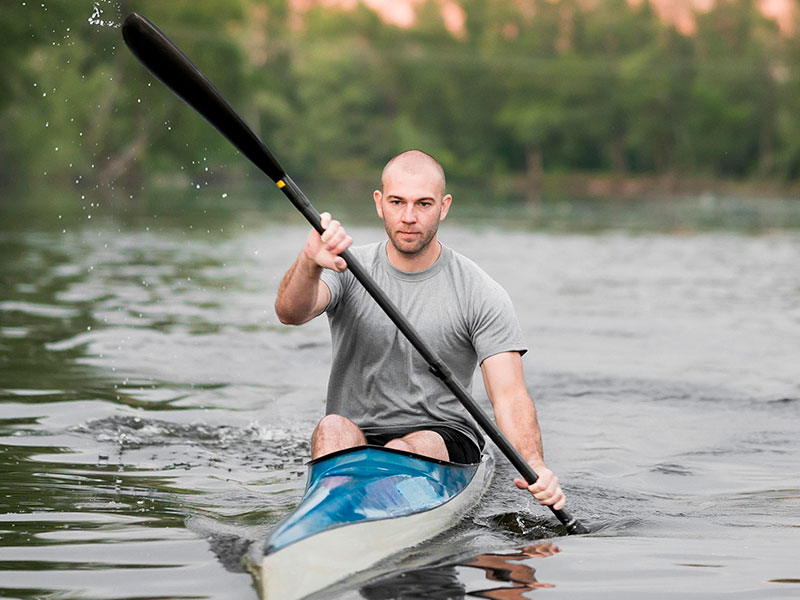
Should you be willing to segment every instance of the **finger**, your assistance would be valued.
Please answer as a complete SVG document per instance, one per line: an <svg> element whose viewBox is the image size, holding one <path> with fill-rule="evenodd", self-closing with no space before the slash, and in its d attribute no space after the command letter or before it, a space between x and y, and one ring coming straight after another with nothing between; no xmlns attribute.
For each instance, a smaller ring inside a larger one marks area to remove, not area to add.
<svg viewBox="0 0 800 600"><path fill-rule="evenodd" d="M540 504L558 509L564 506L566 502L565 496L560 488L559 488L556 493L551 496L544 501L541 501Z"/></svg>
<svg viewBox="0 0 800 600"><path fill-rule="evenodd" d="M551 476L548 474L541 474L536 482L528 487L529 491L534 495L540 494L546 491L551 484L552 480Z"/></svg>
<svg viewBox="0 0 800 600"><path fill-rule="evenodd" d="M326 212L323 212L320 216L320 225L321 225L323 229L327 229L331 221L331 217L330 213Z"/></svg>
<svg viewBox="0 0 800 600"><path fill-rule="evenodd" d="M336 235L341 229L341 225L338 221L329 219L326 227L324 231L321 236L323 241L326 242Z"/></svg>
<svg viewBox="0 0 800 600"><path fill-rule="evenodd" d="M547 470L543 470L534 486L536 492L545 491L549 489L554 489L554 486L558 486L558 479L551 471Z"/></svg>
<svg viewBox="0 0 800 600"><path fill-rule="evenodd" d="M344 235L340 241L334 246L328 249L334 254L340 254L346 250L351 246L353 240L350 236Z"/></svg>
<svg viewBox="0 0 800 600"><path fill-rule="evenodd" d="M541 490L533 494L538 500L542 501L546 501L552 498L560 491L560 488L557 477L553 477L547 482L547 485Z"/></svg>
<svg viewBox="0 0 800 600"><path fill-rule="evenodd" d="M514 484L520 489L524 490L529 488L529 485L526 480L525 480L521 478L516 478L518 479L514 479Z"/></svg>
<svg viewBox="0 0 800 600"><path fill-rule="evenodd" d="M540 504L547 506L552 506L556 508L558 504L564 505L565 501L565 496L559 485L555 490L549 491L548 489L546 497L544 494L540 497L538 497Z"/></svg>
<svg viewBox="0 0 800 600"><path fill-rule="evenodd" d="M338 256L334 263L334 268L337 272L341 272L345 270L346 270L347 266L346 262L343 258L339 257Z"/></svg>
<svg viewBox="0 0 800 600"><path fill-rule="evenodd" d="M340 227L334 227L332 223L331 228L329 228L322 237L327 250L332 251L347 237L346 231Z"/></svg>

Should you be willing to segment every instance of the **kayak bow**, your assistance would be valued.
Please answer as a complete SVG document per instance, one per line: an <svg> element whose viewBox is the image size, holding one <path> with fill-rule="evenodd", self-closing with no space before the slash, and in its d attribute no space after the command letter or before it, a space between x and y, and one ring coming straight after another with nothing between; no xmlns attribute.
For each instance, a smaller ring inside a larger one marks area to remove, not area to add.
<svg viewBox="0 0 800 600"><path fill-rule="evenodd" d="M266 545L261 566L261 595L266 600L285 600L305 597L349 576L369 568L387 557L431 538L456 524L477 502L485 489L491 470L491 459L486 454L480 463L464 465L441 461L410 453L374 446L360 446L331 454L310 462L306 491L298 507L277 526Z"/></svg>

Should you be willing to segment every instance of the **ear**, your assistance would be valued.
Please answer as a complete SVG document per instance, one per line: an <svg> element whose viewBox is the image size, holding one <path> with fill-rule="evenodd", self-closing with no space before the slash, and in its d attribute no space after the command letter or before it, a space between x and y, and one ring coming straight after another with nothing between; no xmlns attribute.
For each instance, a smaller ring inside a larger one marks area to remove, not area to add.
<svg viewBox="0 0 800 600"><path fill-rule="evenodd" d="M444 220L448 213L451 205L452 200L452 196L450 194L446 194L442 200L442 208L439 219L440 222Z"/></svg>
<svg viewBox="0 0 800 600"><path fill-rule="evenodd" d="M376 210L379 217L383 220L382 201L382 192L379 190L375 190L373 193L373 198L376 206Z"/></svg>

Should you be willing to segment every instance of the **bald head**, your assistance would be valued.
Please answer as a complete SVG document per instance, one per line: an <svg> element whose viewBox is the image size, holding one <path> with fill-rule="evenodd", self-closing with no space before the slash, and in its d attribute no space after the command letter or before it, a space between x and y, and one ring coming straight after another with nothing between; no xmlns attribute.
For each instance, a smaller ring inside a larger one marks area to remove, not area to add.
<svg viewBox="0 0 800 600"><path fill-rule="evenodd" d="M419 175L424 173L434 177L437 182L439 191L439 199L445 195L446 182L444 170L438 161L430 155L420 150L409 150L399 154L390 160L386 165L383 170L381 178L382 189L385 190L388 178L401 177L404 175Z"/></svg>

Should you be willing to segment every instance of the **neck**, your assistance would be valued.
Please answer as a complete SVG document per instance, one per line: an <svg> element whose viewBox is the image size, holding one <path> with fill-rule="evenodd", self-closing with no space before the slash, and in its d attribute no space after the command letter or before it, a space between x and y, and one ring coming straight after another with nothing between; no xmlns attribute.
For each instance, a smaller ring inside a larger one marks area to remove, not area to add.
<svg viewBox="0 0 800 600"><path fill-rule="evenodd" d="M389 262L398 270L411 273L425 270L431 267L438 259L441 253L441 245L435 237L433 240L417 253L413 254L400 253L390 240L386 245Z"/></svg>

